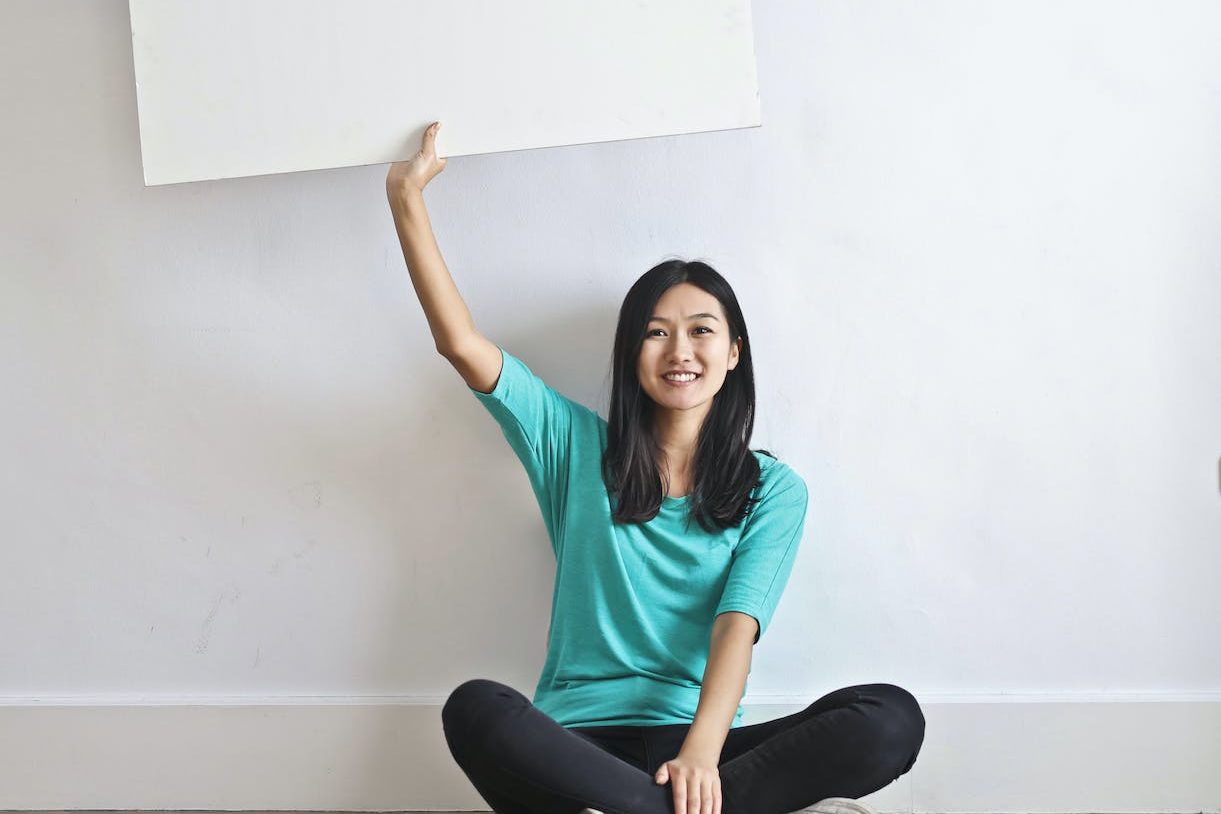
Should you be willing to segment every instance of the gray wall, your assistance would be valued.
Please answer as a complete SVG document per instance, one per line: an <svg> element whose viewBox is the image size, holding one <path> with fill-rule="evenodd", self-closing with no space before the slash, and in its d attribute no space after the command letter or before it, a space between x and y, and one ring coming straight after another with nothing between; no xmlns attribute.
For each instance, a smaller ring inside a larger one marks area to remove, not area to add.
<svg viewBox="0 0 1221 814"><path fill-rule="evenodd" d="M668 255L707 259L734 283L755 341L759 410L754 445L774 450L808 480L812 501L805 541L772 628L756 650L747 698L809 699L850 682L894 681L926 699L994 694L1190 693L1221 689L1218 457L1221 453L1221 190L1221 14L1213 4L767 2L753 8L763 115L762 128L457 158L426 192L441 249L481 329L563 392L605 414L613 323L624 292L639 274ZM142 184L128 17L123 2L6 2L0 32L0 165L5 189L0 201L0 518L0 695L8 700L392 695L441 699L466 677L491 676L531 692L542 660L554 562L526 478L491 419L436 353L398 250L378 166L146 188Z"/></svg>

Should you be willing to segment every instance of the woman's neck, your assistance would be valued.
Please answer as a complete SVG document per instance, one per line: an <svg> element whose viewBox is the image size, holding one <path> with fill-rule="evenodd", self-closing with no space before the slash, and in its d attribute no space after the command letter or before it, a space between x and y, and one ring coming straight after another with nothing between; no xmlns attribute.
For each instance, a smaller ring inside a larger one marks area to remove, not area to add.
<svg viewBox="0 0 1221 814"><path fill-rule="evenodd" d="M654 435L658 445L669 460L685 466L693 457L700 431L706 413L696 415L694 411L659 411L655 418Z"/></svg>
<svg viewBox="0 0 1221 814"><path fill-rule="evenodd" d="M707 410L659 410L655 417L654 432L657 444L661 452L661 458L658 463L662 471L663 486L669 496L680 497L689 493L692 480L692 469L696 447L702 423L707 414Z"/></svg>

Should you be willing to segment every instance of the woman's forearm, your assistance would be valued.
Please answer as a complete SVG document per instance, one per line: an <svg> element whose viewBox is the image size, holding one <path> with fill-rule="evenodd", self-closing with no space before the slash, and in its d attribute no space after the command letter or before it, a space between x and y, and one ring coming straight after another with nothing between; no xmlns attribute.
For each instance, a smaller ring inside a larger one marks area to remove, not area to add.
<svg viewBox="0 0 1221 814"><path fill-rule="evenodd" d="M435 239L421 190L388 189L387 194L404 258L415 291L424 311L438 351L443 355L449 355L477 330L473 318L447 268Z"/></svg>

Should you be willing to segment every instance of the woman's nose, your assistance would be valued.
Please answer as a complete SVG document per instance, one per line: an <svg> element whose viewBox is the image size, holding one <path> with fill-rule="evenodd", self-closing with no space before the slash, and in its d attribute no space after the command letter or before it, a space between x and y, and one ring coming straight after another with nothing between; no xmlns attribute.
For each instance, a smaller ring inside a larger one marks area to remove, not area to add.
<svg viewBox="0 0 1221 814"><path fill-rule="evenodd" d="M675 339L671 349L671 356L674 357L690 358L691 354L691 345L686 339L681 337Z"/></svg>

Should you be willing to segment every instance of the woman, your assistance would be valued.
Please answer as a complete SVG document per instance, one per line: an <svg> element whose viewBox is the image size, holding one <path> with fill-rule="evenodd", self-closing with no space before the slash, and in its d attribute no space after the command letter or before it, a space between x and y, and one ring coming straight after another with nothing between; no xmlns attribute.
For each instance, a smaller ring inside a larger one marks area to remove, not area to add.
<svg viewBox="0 0 1221 814"><path fill-rule="evenodd" d="M736 297L725 279L705 263L671 260L654 267L633 284L623 303L615 336L610 420L550 388L520 360L478 332L438 250L423 201L423 188L446 164L435 155L438 122L430 125L414 158L391 166L386 189L408 270L441 355L451 363L498 423L529 477L558 561L545 663L532 700L505 684L477 677L453 690L442 710L444 736L457 763L494 811L504 814L575 814L585 808L608 814L779 814L813 806L830 813L871 811L856 799L880 789L911 769L923 741L924 717L913 695L891 684L858 685L831 692L798 713L758 724L741 725L743 697L753 646L765 631L789 576L803 531L808 499L803 479L767 451L748 448L755 413L750 339Z"/></svg>

